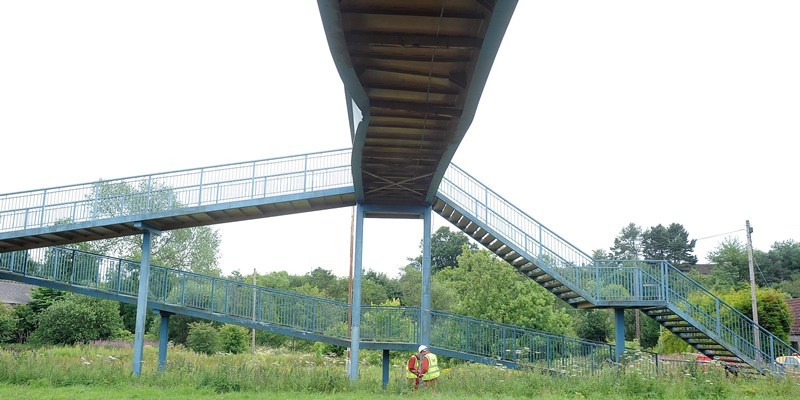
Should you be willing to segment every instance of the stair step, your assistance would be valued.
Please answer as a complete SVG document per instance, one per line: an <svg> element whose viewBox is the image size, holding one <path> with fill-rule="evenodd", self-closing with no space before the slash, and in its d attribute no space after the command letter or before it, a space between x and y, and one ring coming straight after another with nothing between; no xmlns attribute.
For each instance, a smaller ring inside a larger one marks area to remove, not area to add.
<svg viewBox="0 0 800 400"><path fill-rule="evenodd" d="M465 216L462 215L462 217L456 225L459 229L463 231L466 226L472 222L470 219Z"/></svg>
<svg viewBox="0 0 800 400"><path fill-rule="evenodd" d="M511 262L512 266L517 267L521 272L525 272L527 271L522 271L522 268L528 264L533 265L528 262L528 260L523 257L519 257Z"/></svg>
<svg viewBox="0 0 800 400"><path fill-rule="evenodd" d="M491 234L487 233L479 242L483 245L488 247L492 242L496 241L496 238Z"/></svg>
<svg viewBox="0 0 800 400"><path fill-rule="evenodd" d="M480 242L480 241L488 232L481 227L477 227L479 228L472 234L472 236L475 240Z"/></svg>
<svg viewBox="0 0 800 400"><path fill-rule="evenodd" d="M533 280L542 285L554 280L554 278L548 274L544 273Z"/></svg>
<svg viewBox="0 0 800 400"><path fill-rule="evenodd" d="M502 258L513 265L513 261L518 259L521 258L520 254L513 250L512 250L505 254Z"/></svg>
<svg viewBox="0 0 800 400"><path fill-rule="evenodd" d="M672 313L672 312L669 308L663 307L645 307L647 308L642 308L642 311L649 315L653 314Z"/></svg>
<svg viewBox="0 0 800 400"><path fill-rule="evenodd" d="M505 258L505 256L513 251L514 250L505 245L495 251L495 254L502 258Z"/></svg>
<svg viewBox="0 0 800 400"><path fill-rule="evenodd" d="M436 198L436 200L433 205L432 207L433 211L437 212L438 213L444 209L446 203L442 200L438 198Z"/></svg>
<svg viewBox="0 0 800 400"><path fill-rule="evenodd" d="M454 208L447 204L445 204L445 206L440 214L441 215L446 219L449 219L450 215L453 213L454 209Z"/></svg>
<svg viewBox="0 0 800 400"><path fill-rule="evenodd" d="M579 309L584 309L593 308L594 304L584 299L584 301L573 303L570 304L574 306Z"/></svg>
<svg viewBox="0 0 800 400"><path fill-rule="evenodd" d="M546 283L541 283L541 285L545 288L549 290L550 289L559 287L564 285L561 282L554 279L550 281L549 281Z"/></svg>
<svg viewBox="0 0 800 400"><path fill-rule="evenodd" d="M456 211L454 210L450 217L449 216L448 221L455 225L457 225L458 221L462 218L463 215L458 211Z"/></svg>
<svg viewBox="0 0 800 400"><path fill-rule="evenodd" d="M560 296L559 296L562 300L566 300L565 301L574 299L582 297L577 293L575 292L571 292L569 293L564 294Z"/></svg>
<svg viewBox="0 0 800 400"><path fill-rule="evenodd" d="M529 263L525 264L519 268L519 271L527 274L528 273L533 271L537 269L537 267L532 263Z"/></svg>
<svg viewBox="0 0 800 400"><path fill-rule="evenodd" d="M469 223L463 230L465 233L471 236L479 227L478 225L471 221Z"/></svg>
<svg viewBox="0 0 800 400"><path fill-rule="evenodd" d="M558 295L565 293L572 292L572 289L566 286L562 286L553 290L549 290L551 291L551 293Z"/></svg>

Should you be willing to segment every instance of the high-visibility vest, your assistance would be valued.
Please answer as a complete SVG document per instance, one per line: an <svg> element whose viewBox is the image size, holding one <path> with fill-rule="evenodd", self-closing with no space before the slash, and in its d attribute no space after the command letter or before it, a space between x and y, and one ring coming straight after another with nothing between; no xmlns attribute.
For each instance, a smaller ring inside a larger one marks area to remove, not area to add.
<svg viewBox="0 0 800 400"><path fill-rule="evenodd" d="M429 363L427 372L423 375L422 380L427 381L437 378L440 374L440 370L438 366L438 360L435 354L429 353L424 356L427 358ZM413 358L414 359L412 368L419 371L422 367L419 359L416 354ZM407 369L406 373L406 377L410 379L416 379L417 376Z"/></svg>
<svg viewBox="0 0 800 400"><path fill-rule="evenodd" d="M418 354L414 354L416 355L412 356L414 361L413 362L410 370L407 366L406 376L407 378L412 379L416 379L417 377L418 376L411 372L411 368L412 369L415 370L419 370L421 367L419 360Z"/></svg>
<svg viewBox="0 0 800 400"><path fill-rule="evenodd" d="M432 353L429 353L424 356L428 359L429 364L428 369L424 376L422 377L423 381L428 381L437 378L440 374L440 370L438 366L438 361L436 355Z"/></svg>

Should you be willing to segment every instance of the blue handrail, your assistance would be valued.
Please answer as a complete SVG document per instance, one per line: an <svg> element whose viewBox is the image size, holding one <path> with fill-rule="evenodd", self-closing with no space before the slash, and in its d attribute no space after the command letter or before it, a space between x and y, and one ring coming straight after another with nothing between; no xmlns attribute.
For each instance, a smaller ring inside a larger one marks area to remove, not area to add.
<svg viewBox="0 0 800 400"><path fill-rule="evenodd" d="M219 204L243 200L260 199L276 196L352 186L352 175L350 165L350 149L331 151L182 170L94 182L0 195L0 232L18 231L61 224L98 220L106 218L144 214L151 212Z"/></svg>

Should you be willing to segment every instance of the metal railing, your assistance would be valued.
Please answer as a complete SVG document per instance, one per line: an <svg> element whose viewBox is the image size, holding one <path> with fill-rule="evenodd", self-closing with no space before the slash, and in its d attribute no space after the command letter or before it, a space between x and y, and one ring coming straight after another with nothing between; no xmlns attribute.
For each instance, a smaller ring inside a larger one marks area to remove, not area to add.
<svg viewBox="0 0 800 400"><path fill-rule="evenodd" d="M595 260L523 212L455 165L451 164L440 185L437 195L508 245L512 245L525 257L594 304L633 306L667 305L682 318L750 364L763 372L776 371L775 358L796 351L788 344L750 319L696 282L668 262L661 260Z"/></svg>
<svg viewBox="0 0 800 400"><path fill-rule="evenodd" d="M613 359L614 351L612 345L557 335L506 324L492 322L441 311L432 311L431 345L439 348L486 357L494 360L513 363L518 367L529 367L560 372L589 372L601 368L606 361Z"/></svg>
<svg viewBox="0 0 800 400"><path fill-rule="evenodd" d="M45 227L58 224L73 223L191 207L211 205L352 186L351 161L351 149L340 150L191 169L94 182L0 195L0 232L13 231Z"/></svg>
<svg viewBox="0 0 800 400"><path fill-rule="evenodd" d="M150 301L229 317L235 320L252 321L338 339L349 339L348 318L350 308L347 303L159 266L151 266L148 295ZM527 366L557 370L596 370L613 354L610 345L581 340L445 312L432 311L430 346ZM78 288L133 297L138 296L139 262L60 247L52 247L4 253L0 253L0 270ZM362 306L361 341L418 345L420 336L420 307Z"/></svg>

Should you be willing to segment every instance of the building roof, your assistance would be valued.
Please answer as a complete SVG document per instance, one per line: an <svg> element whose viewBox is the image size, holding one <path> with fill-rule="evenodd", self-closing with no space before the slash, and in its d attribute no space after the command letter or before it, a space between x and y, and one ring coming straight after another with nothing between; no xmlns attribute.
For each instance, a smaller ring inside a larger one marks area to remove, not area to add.
<svg viewBox="0 0 800 400"><path fill-rule="evenodd" d="M707 275L711 273L712 270L715 266L715 264L698 264L694 265L694 267L699 273L703 275Z"/></svg>
<svg viewBox="0 0 800 400"><path fill-rule="evenodd" d="M9 305L26 304L31 301L31 286L21 283L4 280L0 280L0 303L11 304Z"/></svg>
<svg viewBox="0 0 800 400"><path fill-rule="evenodd" d="M790 330L790 335L800 335L800 298L794 298L786 301L790 314L792 318L792 324Z"/></svg>

